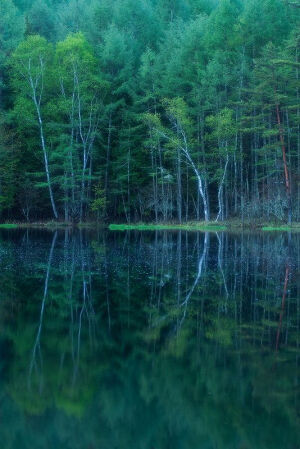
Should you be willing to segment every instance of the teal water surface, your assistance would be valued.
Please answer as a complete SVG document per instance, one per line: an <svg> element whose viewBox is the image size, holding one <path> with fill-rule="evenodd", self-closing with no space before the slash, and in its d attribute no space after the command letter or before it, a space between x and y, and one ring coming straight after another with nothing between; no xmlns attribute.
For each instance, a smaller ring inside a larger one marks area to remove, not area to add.
<svg viewBox="0 0 300 449"><path fill-rule="evenodd" d="M299 270L300 236L284 234L244 234L157 231L146 233L135 231L120 232L0 230L0 445L3 449L299 449L299 355L300 283Z"/></svg>

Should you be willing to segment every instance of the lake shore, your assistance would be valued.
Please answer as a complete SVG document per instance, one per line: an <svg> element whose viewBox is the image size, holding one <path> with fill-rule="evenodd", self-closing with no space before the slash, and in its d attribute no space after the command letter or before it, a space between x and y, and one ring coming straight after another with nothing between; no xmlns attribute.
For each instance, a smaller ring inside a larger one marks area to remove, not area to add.
<svg viewBox="0 0 300 449"><path fill-rule="evenodd" d="M300 232L300 223L293 223L292 225L268 223L245 223L233 221L222 222L216 223L218 222L191 222L183 224L152 224L154 223L148 224L141 223L133 224L110 224L108 229L121 231L128 230L138 230L142 231L153 230L179 230L212 232L225 231L264 231L285 231Z"/></svg>
<svg viewBox="0 0 300 449"><path fill-rule="evenodd" d="M250 222L241 222L233 220L229 220L224 222L217 222L213 221L207 222L190 222L181 224L175 223L133 223L129 224L123 223L110 224L106 223L94 222L74 223L54 221L36 222L27 223L27 222L4 223L0 223L0 229L16 229L25 228L48 229L62 229L71 228L88 229L103 228L108 229L111 231L119 231L136 230L141 231L164 230L202 231L204 232L233 231L237 232L250 231L279 231L300 232L300 223L293 223L289 225L282 223L262 222L264 223Z"/></svg>

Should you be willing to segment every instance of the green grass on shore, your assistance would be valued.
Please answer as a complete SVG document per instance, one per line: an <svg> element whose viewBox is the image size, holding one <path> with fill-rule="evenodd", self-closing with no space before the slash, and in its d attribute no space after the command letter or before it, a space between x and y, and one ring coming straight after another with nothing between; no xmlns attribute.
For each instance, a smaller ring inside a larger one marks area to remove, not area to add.
<svg viewBox="0 0 300 449"><path fill-rule="evenodd" d="M175 230L211 232L226 231L238 232L247 231L255 231L272 232L276 231L287 232L300 232L300 223L293 223L292 225L273 223L263 223L259 224L250 222L242 223L236 220L232 221L216 223L217 222L191 222L181 225L172 223L162 224L151 223L147 224L143 223L129 224L111 224L108 226L109 230L114 231L136 230L141 231L164 230ZM95 229L101 227L107 227L104 223L89 222L78 224L51 221L49 222L22 223L4 223L0 224L0 229L33 228L55 229L60 228L74 227L90 229Z"/></svg>
<svg viewBox="0 0 300 449"><path fill-rule="evenodd" d="M226 231L240 231L244 230L257 231L285 231L300 232L300 223L295 223L290 226L270 223L264 224L243 223L236 221L230 221L223 223L210 222L208 223L204 222L181 224L183 225L175 224L146 224L142 223L132 224L109 224L109 230L114 231L139 230L140 231L163 230L179 230L211 232Z"/></svg>
<svg viewBox="0 0 300 449"><path fill-rule="evenodd" d="M153 230L177 230L200 231L213 231L213 232L226 230L227 228L224 224L210 223L201 223L193 224L195 223L181 225L175 224L116 224L110 224L108 229L112 231L117 230L121 231L130 230L148 231Z"/></svg>
<svg viewBox="0 0 300 449"><path fill-rule="evenodd" d="M0 229L10 229L31 228L49 228L47 229L55 228L53 229L59 228L63 228L68 227L71 225L65 223L55 222L45 222L31 223L23 222L21 223L0 223Z"/></svg>
<svg viewBox="0 0 300 449"><path fill-rule="evenodd" d="M285 231L300 232L300 226L297 222L297 224L290 225L269 225L263 226L261 227L262 231Z"/></svg>
<svg viewBox="0 0 300 449"><path fill-rule="evenodd" d="M2 224L0 224L0 229L13 229L18 228L18 225L14 224L4 223Z"/></svg>
<svg viewBox="0 0 300 449"><path fill-rule="evenodd" d="M76 224L68 222L50 221L46 222L24 222L9 224L11 223L6 223L0 224L0 228L6 229L25 228L51 229L62 229L74 227L83 228L95 228L99 226L101 226L94 222L80 223L76 223Z"/></svg>

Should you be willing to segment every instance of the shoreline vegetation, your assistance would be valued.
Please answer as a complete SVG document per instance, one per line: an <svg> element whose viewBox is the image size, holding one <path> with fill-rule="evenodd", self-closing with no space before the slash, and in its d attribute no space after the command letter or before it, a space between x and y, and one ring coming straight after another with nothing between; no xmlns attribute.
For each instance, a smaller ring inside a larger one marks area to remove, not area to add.
<svg viewBox="0 0 300 449"><path fill-rule="evenodd" d="M236 222L224 222L220 223L212 222L198 222L200 223L190 222L192 223L178 224L113 224L109 225L109 230L114 231L137 230L141 231L160 230L177 230L210 232L227 231L289 231L289 232L293 231L300 232L300 223L295 223L291 225L283 224L275 224L271 223L263 224L246 223Z"/></svg>
<svg viewBox="0 0 300 449"><path fill-rule="evenodd" d="M189 222L181 224L175 223L134 223L128 224L124 223L118 224L113 224L94 222L77 223L65 222L48 221L46 222L36 222L28 223L24 222L10 223L0 223L0 229L18 229L25 228L48 229L62 229L66 228L93 229L100 228L107 229L111 231L126 231L130 230L137 231L152 231L156 230L163 231L173 231L177 230L188 231L212 232L229 231L241 232L246 231L277 231L300 232L300 223L293 223L289 225L282 223L261 223L232 221L220 222L216 222L212 221L208 222Z"/></svg>

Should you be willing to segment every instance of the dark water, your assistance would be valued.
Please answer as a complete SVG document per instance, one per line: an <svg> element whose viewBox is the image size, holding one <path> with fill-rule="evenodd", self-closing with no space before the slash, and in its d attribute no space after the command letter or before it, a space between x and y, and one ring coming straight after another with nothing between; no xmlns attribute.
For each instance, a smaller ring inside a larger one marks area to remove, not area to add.
<svg viewBox="0 0 300 449"><path fill-rule="evenodd" d="M300 236L279 234L245 235L187 233L183 232L123 233L51 232L33 231L2 231L0 243L0 445L1 449L219 449L299 449L299 347L300 289L299 268Z"/></svg>

